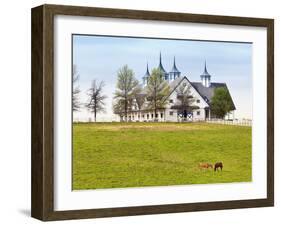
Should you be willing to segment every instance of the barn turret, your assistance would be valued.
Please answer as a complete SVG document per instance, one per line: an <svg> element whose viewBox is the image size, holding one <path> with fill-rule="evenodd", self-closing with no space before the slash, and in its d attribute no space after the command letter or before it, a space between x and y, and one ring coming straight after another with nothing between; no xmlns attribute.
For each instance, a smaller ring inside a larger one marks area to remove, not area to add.
<svg viewBox="0 0 281 226"><path fill-rule="evenodd" d="M176 61L174 56L173 66L172 69L169 73L170 77L170 81L174 80L179 77L180 77L181 72L180 72L176 66Z"/></svg>
<svg viewBox="0 0 281 226"><path fill-rule="evenodd" d="M147 85L150 74L148 66L148 62L147 65L145 76L144 74L143 79L143 85Z"/></svg>
<svg viewBox="0 0 281 226"><path fill-rule="evenodd" d="M207 69L206 62L205 60L205 65L203 74L201 74L200 78L201 76L201 79L202 85L206 87L210 87L211 83L211 76L208 72Z"/></svg>

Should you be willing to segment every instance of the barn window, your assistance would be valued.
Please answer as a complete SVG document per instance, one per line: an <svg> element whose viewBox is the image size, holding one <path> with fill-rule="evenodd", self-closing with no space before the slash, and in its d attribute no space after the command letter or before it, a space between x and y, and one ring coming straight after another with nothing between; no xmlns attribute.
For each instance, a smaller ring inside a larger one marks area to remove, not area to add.
<svg viewBox="0 0 281 226"><path fill-rule="evenodd" d="M163 113L162 114L161 112L160 117L163 118Z"/></svg>
<svg viewBox="0 0 281 226"><path fill-rule="evenodd" d="M151 118L153 118L153 114L151 114Z"/></svg>
<svg viewBox="0 0 281 226"><path fill-rule="evenodd" d="M169 103L173 103L173 99L171 99L170 98Z"/></svg>
<svg viewBox="0 0 281 226"><path fill-rule="evenodd" d="M149 114L147 114L147 119L149 119Z"/></svg>
<svg viewBox="0 0 281 226"><path fill-rule="evenodd" d="M169 113L171 117L173 115L173 111L171 111Z"/></svg>
<svg viewBox="0 0 281 226"><path fill-rule="evenodd" d="M199 99L195 102L200 103L200 100Z"/></svg>
<svg viewBox="0 0 281 226"><path fill-rule="evenodd" d="M158 114L155 114L155 118L158 118Z"/></svg>
<svg viewBox="0 0 281 226"><path fill-rule="evenodd" d="M197 111L197 115L200 115L200 111Z"/></svg>

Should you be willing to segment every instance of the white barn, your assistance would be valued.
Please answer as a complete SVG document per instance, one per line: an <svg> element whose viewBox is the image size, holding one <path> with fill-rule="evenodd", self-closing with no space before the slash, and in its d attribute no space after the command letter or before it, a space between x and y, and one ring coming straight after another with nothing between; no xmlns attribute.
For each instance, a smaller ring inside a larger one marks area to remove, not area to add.
<svg viewBox="0 0 281 226"><path fill-rule="evenodd" d="M182 76L180 71L176 67L175 57L174 60L172 69L168 74L165 70L162 64L161 53L160 54L160 59L158 67L164 75L165 79L168 83L170 88L170 92L167 103L163 109L158 109L156 116L154 110L149 110L147 107L147 102L144 103L142 109L139 110L135 104L132 108L128 113L127 117L128 121L139 122L148 122L152 121L165 122L193 121L204 121L213 117L210 104L215 88L224 87L228 90L226 83L211 83L211 75L207 72L206 61L205 64L204 71L201 76L201 82L190 82L186 76ZM193 98L193 105L197 108L189 111L176 109L174 107L178 100L178 95L176 91L178 87L183 85L189 87L190 93ZM148 79L150 75L149 70L147 65L147 69L145 74L143 77L143 89L142 94L146 96L146 86ZM235 106L232 100L232 111L228 113L226 117L230 119L234 119L234 114ZM125 118L120 118L121 122Z"/></svg>

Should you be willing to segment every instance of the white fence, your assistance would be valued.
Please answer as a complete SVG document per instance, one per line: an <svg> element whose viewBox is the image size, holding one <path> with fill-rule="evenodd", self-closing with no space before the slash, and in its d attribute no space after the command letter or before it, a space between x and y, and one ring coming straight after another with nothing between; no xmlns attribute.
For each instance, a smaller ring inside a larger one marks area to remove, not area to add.
<svg viewBox="0 0 281 226"><path fill-rule="evenodd" d="M219 124L230 125L247 126L252 126L252 120L246 119L237 120L239 119L230 120L216 119L207 119L206 122L209 123L214 123Z"/></svg>

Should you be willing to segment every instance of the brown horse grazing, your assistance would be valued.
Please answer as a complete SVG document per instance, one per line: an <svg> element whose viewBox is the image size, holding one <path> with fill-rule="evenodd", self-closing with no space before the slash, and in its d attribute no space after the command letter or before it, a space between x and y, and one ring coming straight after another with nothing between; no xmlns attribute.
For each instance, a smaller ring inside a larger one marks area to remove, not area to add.
<svg viewBox="0 0 281 226"><path fill-rule="evenodd" d="M214 167L214 171L215 171L219 168L220 168L222 172L223 167L223 163L222 162L218 162L216 163L215 163Z"/></svg>
<svg viewBox="0 0 281 226"><path fill-rule="evenodd" d="M199 163L199 167L200 169L204 169L213 168L213 165L209 163Z"/></svg>

